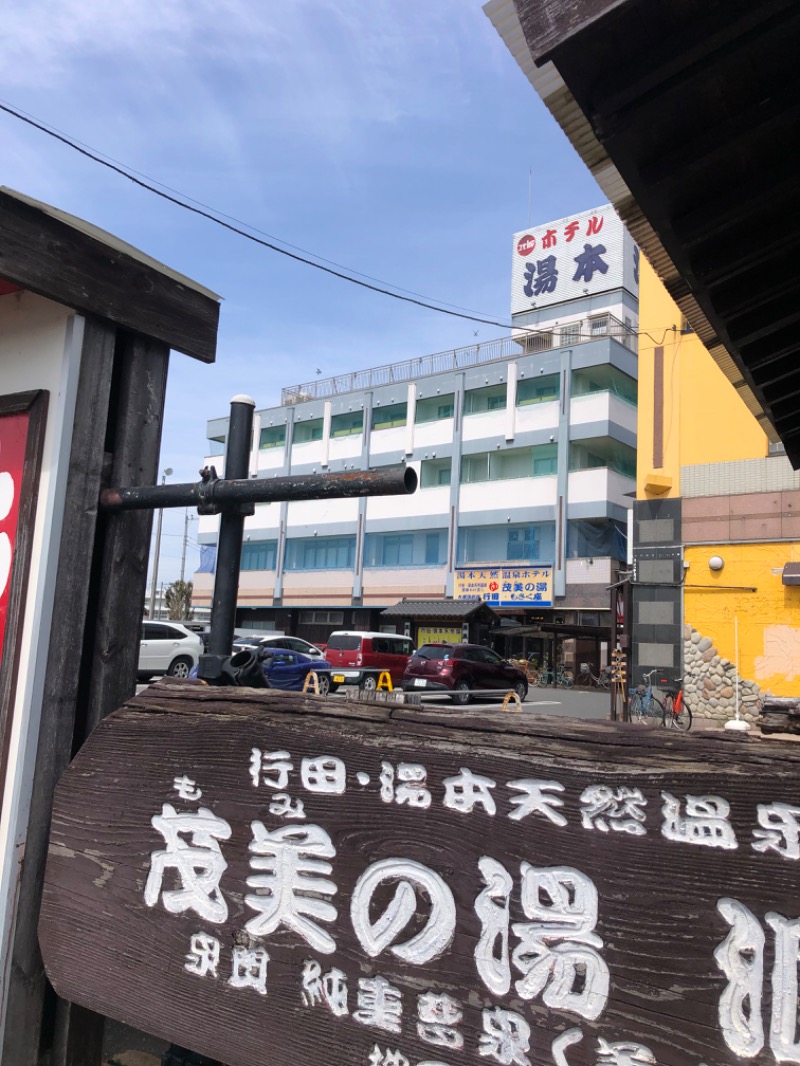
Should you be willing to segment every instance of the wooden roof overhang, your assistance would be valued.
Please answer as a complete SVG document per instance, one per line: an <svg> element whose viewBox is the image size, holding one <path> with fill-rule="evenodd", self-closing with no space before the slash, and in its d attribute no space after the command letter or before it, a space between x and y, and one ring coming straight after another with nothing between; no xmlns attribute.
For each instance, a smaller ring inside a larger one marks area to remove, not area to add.
<svg viewBox="0 0 800 1066"><path fill-rule="evenodd" d="M622 0L488 0L486 13L657 271L695 331L772 441L782 440L795 468L800 464L800 220L796 153L800 128L800 84L796 71L800 49L800 6L793 0ZM642 322L643 328L672 325Z"/></svg>
<svg viewBox="0 0 800 1066"><path fill-rule="evenodd" d="M25 289L80 312L100 317L120 328L163 342L170 348L207 363L215 361L220 298L210 290L91 223L4 187L0 187L0 298Z"/></svg>

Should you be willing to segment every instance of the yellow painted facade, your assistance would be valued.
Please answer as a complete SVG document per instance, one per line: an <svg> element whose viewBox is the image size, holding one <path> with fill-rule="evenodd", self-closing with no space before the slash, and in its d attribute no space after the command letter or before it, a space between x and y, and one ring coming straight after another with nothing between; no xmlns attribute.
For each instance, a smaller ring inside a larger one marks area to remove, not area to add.
<svg viewBox="0 0 800 1066"><path fill-rule="evenodd" d="M695 334L681 332L682 314L648 262L642 256L640 279L640 314L637 495L639 499L680 497L680 467L688 465L765 457L769 449L766 436ZM658 468L654 463L655 398L657 394L655 378L655 349L663 347L663 458Z"/></svg>
<svg viewBox="0 0 800 1066"><path fill-rule="evenodd" d="M782 585L781 573L785 562L800 561L800 544L782 541L773 543L731 543L712 546L686 546L683 556L689 563L684 594L685 622L712 639L720 654L733 662L737 661L735 631L738 620L738 662L741 676L753 680L776 695L797 696L800 691L800 586ZM714 572L707 563L715 554L724 560L724 569ZM730 586L745 586L739 590Z"/></svg>

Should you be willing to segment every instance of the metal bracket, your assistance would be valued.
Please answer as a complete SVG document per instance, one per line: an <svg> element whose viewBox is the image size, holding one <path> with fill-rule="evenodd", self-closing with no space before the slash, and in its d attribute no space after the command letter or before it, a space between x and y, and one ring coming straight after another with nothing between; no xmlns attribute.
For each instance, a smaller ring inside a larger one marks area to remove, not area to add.
<svg viewBox="0 0 800 1066"><path fill-rule="evenodd" d="M201 480L197 487L198 498L197 509L199 515L218 515L224 510L229 513L234 513L246 516L255 515L255 503L246 502L222 505L216 502L216 490L221 480L218 475L215 466L211 465L199 470Z"/></svg>

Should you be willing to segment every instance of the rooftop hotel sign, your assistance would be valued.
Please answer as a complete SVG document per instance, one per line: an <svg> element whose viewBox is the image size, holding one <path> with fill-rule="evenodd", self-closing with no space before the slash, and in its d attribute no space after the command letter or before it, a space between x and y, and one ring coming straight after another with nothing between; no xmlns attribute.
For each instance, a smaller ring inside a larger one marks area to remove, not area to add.
<svg viewBox="0 0 800 1066"><path fill-rule="evenodd" d="M512 258L512 315L625 287L633 296L638 296L639 274L639 250L610 204L525 230L513 235Z"/></svg>

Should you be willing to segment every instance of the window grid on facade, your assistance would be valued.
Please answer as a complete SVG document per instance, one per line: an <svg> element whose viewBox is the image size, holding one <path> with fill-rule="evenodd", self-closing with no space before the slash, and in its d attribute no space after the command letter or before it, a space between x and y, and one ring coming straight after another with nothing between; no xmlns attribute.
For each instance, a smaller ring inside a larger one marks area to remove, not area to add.
<svg viewBox="0 0 800 1066"><path fill-rule="evenodd" d="M315 609L313 610L301 610L299 613L299 620L300 624L318 624L341 625L344 623L344 611L340 610L333 610Z"/></svg>
<svg viewBox="0 0 800 1066"><path fill-rule="evenodd" d="M390 568L420 566L442 565L446 562L447 542L447 530L436 530L434 531L411 531L400 533L368 533L365 538L363 563L365 568L375 568L386 567Z"/></svg>
<svg viewBox="0 0 800 1066"><path fill-rule="evenodd" d="M522 448L509 448L463 456L461 462L461 483L470 483L555 475L557 471L557 459L558 449L556 443Z"/></svg>
<svg viewBox="0 0 800 1066"><path fill-rule="evenodd" d="M577 396L609 392L635 406L637 404L638 388L637 381L615 367L608 364L601 364L593 367L584 368L573 371L572 376L572 395Z"/></svg>
<svg viewBox="0 0 800 1066"><path fill-rule="evenodd" d="M323 433L323 419L319 418L295 423L293 433L293 443L298 444L321 440Z"/></svg>
<svg viewBox="0 0 800 1066"><path fill-rule="evenodd" d="M450 457L439 459L422 460L420 466L420 489L444 486L451 484L451 473L452 461Z"/></svg>
<svg viewBox="0 0 800 1066"><path fill-rule="evenodd" d="M588 439L580 442L570 442L569 471L574 472L593 469L608 468L626 477L636 478L636 453L634 449L609 437Z"/></svg>
<svg viewBox="0 0 800 1066"><path fill-rule="evenodd" d="M459 531L457 556L459 565L488 565L494 563L553 563L555 551L555 522L540 522L535 523L493 526L462 527Z"/></svg>
<svg viewBox="0 0 800 1066"><path fill-rule="evenodd" d="M362 434L363 430L363 426L364 422L363 411L359 411L354 413L348 412L332 416L331 421L330 435L333 438Z"/></svg>
<svg viewBox="0 0 800 1066"><path fill-rule="evenodd" d="M489 411L505 409L507 401L507 387L505 383L498 384L467 390L464 397L464 411L465 415L484 413Z"/></svg>
<svg viewBox="0 0 800 1066"><path fill-rule="evenodd" d="M241 570L246 571L260 571L275 570L276 564L277 541L272 540L264 541L248 541L243 544L241 555Z"/></svg>
<svg viewBox="0 0 800 1066"><path fill-rule="evenodd" d="M285 568L289 570L343 569L353 569L355 545L355 536L334 536L328 537L294 538L287 541L286 547Z"/></svg>
<svg viewBox="0 0 800 1066"><path fill-rule="evenodd" d="M259 445L261 449L266 449L276 447L281 447L285 444L286 434L286 425L261 428Z"/></svg>
<svg viewBox="0 0 800 1066"><path fill-rule="evenodd" d="M452 418L454 414L454 393L444 395L421 398L417 400L415 412L415 423L420 424Z"/></svg>
<svg viewBox="0 0 800 1066"><path fill-rule="evenodd" d="M560 374L551 374L532 378L522 379L517 384L516 405L521 406L557 400L560 392L559 382Z"/></svg>
<svg viewBox="0 0 800 1066"><path fill-rule="evenodd" d="M378 430L407 425L407 403L403 402L374 408L372 414L372 430Z"/></svg>

